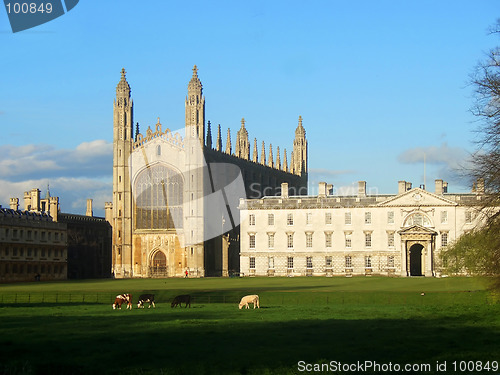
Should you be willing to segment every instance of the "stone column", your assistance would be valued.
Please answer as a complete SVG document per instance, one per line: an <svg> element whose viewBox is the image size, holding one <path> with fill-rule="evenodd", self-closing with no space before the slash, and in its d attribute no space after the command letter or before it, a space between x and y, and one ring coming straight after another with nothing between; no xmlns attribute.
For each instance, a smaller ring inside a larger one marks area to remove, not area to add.
<svg viewBox="0 0 500 375"><path fill-rule="evenodd" d="M433 276L432 267L433 269L432 260L432 240L430 240L426 242L426 252L425 267L425 271L424 275L427 277L431 277Z"/></svg>
<svg viewBox="0 0 500 375"><path fill-rule="evenodd" d="M408 260L407 262L407 257L406 240L401 239L401 276L404 277L408 276L407 266Z"/></svg>
<svg viewBox="0 0 500 375"><path fill-rule="evenodd" d="M222 277L227 277L229 276L228 271L228 258L229 238L229 233L227 236L223 235L221 236L222 242Z"/></svg>

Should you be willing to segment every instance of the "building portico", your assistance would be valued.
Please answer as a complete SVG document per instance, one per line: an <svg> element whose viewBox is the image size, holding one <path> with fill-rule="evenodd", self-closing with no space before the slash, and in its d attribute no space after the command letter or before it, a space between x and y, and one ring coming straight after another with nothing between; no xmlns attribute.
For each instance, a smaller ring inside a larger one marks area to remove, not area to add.
<svg viewBox="0 0 500 375"><path fill-rule="evenodd" d="M431 229L416 225L411 226L411 227L400 230L399 232L401 239L402 268L401 273L402 276L424 276L429 277L434 275L433 262L433 255L435 247L435 239L438 233Z"/></svg>

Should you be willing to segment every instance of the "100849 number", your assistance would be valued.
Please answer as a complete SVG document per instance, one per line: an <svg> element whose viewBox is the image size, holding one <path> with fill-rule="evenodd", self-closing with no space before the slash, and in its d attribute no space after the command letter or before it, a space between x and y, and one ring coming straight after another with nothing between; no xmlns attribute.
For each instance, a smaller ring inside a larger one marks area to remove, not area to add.
<svg viewBox="0 0 500 375"><path fill-rule="evenodd" d="M453 361L452 364L454 372L477 372L490 371L497 372L499 368L499 363L496 361L489 361L485 362L479 361Z"/></svg>
<svg viewBox="0 0 500 375"><path fill-rule="evenodd" d="M19 13L25 14L32 13L30 14L41 13L52 13L52 2L40 3L42 4L32 3L10 2L5 4L8 13L21 14Z"/></svg>

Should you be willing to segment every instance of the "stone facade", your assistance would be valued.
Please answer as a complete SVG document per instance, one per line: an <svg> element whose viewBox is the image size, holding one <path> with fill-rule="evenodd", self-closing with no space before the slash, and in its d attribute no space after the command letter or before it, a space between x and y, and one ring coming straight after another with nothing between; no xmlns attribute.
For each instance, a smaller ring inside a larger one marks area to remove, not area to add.
<svg viewBox="0 0 500 375"><path fill-rule="evenodd" d="M164 128L159 118L153 127L148 127L144 135L140 133L138 123L133 133L133 102L131 98L131 91L123 69L121 79L117 86L114 106L113 202L106 203L106 215L110 217L113 230L113 269L115 277L183 277L187 269L189 277L218 276L227 276L230 270L239 270L239 212L236 208L240 197L261 197L266 192L278 191L281 183L286 182L300 194L307 194L307 143L301 117L297 127L290 166L287 162L286 153L274 160L271 145L267 162L263 143L261 159L258 158L257 140L255 138L252 159L250 153L251 147L245 122L242 118L233 151L229 128L225 148L222 143L222 132L219 124L215 144L212 140L212 128L209 120L205 130L205 100L197 68L195 65L185 101L185 120L183 135ZM235 193L229 191L237 181L242 181L242 189ZM230 209L233 200L235 209Z"/></svg>
<svg viewBox="0 0 500 375"><path fill-rule="evenodd" d="M58 211L58 198L47 195L46 199L40 199L40 192L37 188L24 194L25 210L19 210L19 198L10 198L10 209L0 208L0 282L14 282L44 280L63 280L67 278L67 232L65 224L56 221L49 213ZM45 210L40 210L42 203Z"/></svg>
<svg viewBox="0 0 500 375"><path fill-rule="evenodd" d="M111 255L111 225L103 218L93 216L92 211L87 211L87 215L80 215L63 213L59 213L59 221L67 226L68 249L67 266L68 270L67 274L69 279L88 279L109 278L112 276Z"/></svg>
<svg viewBox="0 0 500 375"><path fill-rule="evenodd" d="M265 197L261 199L241 200L241 249L240 258L241 272L245 275L268 276L329 276L338 275L441 276L439 253L449 243L476 226L482 217L477 214L484 192L479 190L469 194L447 194L447 184L441 180L435 180L436 190L432 193L421 188L412 188L410 183L400 180L398 195L366 195L366 181L359 182L358 194L354 196L336 196L328 194L329 187L324 183L320 183L318 196L288 196L288 189L285 183L280 197Z"/></svg>
<svg viewBox="0 0 500 375"><path fill-rule="evenodd" d="M63 280L69 278L111 278L111 227L106 219L93 216L91 199L87 205L87 215L80 215L61 213L59 206L59 198L51 196L48 190L45 198L41 198L40 190L36 188L24 193L24 209L19 209L19 198L10 198L10 209L0 208L0 282L28 281L41 280Z"/></svg>

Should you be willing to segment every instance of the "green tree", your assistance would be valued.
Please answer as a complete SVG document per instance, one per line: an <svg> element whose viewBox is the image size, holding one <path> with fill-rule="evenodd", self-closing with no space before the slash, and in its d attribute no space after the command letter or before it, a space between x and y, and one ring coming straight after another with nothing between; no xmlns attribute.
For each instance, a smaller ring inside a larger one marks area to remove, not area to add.
<svg viewBox="0 0 500 375"><path fill-rule="evenodd" d="M478 226L475 230L460 237L456 242L452 243L442 255L444 268L451 273L457 273L466 272L473 275L487 275L493 277L495 288L500 290L500 213L499 209L500 205L500 46L490 50L485 59L477 67L471 78L471 84L475 90L474 103L471 109L473 114L477 117L479 126L476 130L478 147L471 159L471 165L465 170L465 174L476 184L475 188L484 192L478 214L485 215L484 225ZM500 18L491 30L489 34L500 35Z"/></svg>

